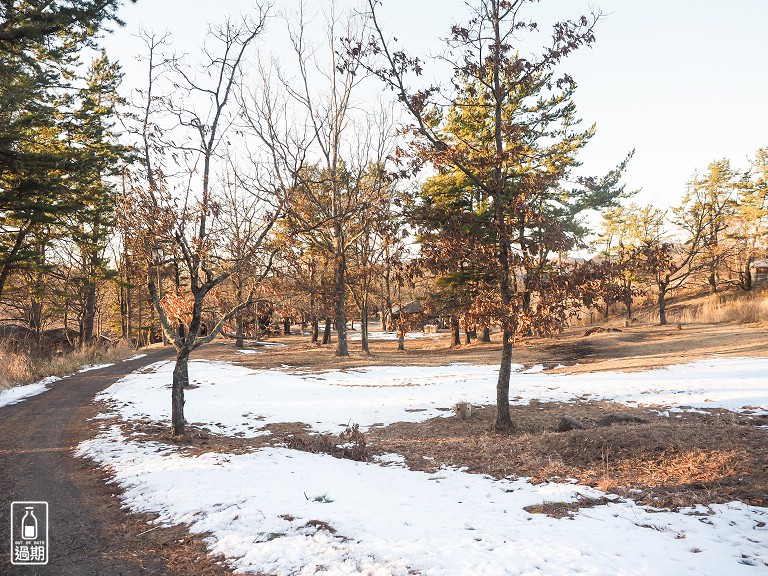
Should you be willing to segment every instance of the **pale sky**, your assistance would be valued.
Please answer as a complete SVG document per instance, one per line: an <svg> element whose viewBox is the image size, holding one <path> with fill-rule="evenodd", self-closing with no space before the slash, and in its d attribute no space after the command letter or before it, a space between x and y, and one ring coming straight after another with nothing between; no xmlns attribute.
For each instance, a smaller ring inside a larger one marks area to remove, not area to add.
<svg viewBox="0 0 768 576"><path fill-rule="evenodd" d="M635 201L666 207L679 201L695 168L704 171L710 161L729 157L735 166L744 169L758 148L768 146L768 76L765 65L768 49L768 0L542 0L541 4L531 6L529 14L540 16L540 23L578 16L594 7L604 13L593 48L580 50L567 60L564 68L579 84L575 97L580 116L586 124L597 123L597 133L582 155L583 173L602 174L621 160L630 149L637 149L625 178L629 189L642 189ZM136 59L142 45L132 36L141 27L159 32L171 31L175 49L193 54L204 38L207 25L249 11L254 4L247 0L140 0L120 11L127 25L103 41L111 58L119 60L125 69L125 89L142 85L144 70ZM384 27L414 53L437 52L452 23L461 19L467 8L462 0L383 0ZM270 33L264 37L259 51L280 53L284 27L278 20L269 22ZM306 2L311 10L321 11L327 0ZM299 0L282 0L277 7L292 8Z"/></svg>

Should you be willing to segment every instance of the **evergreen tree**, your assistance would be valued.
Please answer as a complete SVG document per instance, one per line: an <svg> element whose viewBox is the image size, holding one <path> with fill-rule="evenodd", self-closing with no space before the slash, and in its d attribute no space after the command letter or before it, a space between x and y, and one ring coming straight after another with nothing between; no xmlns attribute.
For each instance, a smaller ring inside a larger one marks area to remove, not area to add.
<svg viewBox="0 0 768 576"><path fill-rule="evenodd" d="M742 182L739 188L738 200L735 207L734 218L727 235L735 242L734 267L730 270L736 273L741 289L751 290L753 286L751 271L752 263L758 258L765 255L768 248L768 148L759 149L751 162L750 177Z"/></svg>
<svg viewBox="0 0 768 576"><path fill-rule="evenodd" d="M23 2L0 2L0 298L12 270L38 262L40 251L29 241L37 228L59 221L77 210L78 206L69 193L68 176L77 169L71 153L60 145L62 129L61 123L67 113L61 91L69 85L78 50L92 44L94 36L109 22L120 23L115 14L123 0L27 0Z"/></svg>
<svg viewBox="0 0 768 576"><path fill-rule="evenodd" d="M576 154L592 136L594 128L580 129L572 99L576 83L567 75L556 75L556 69L566 56L581 46L593 44L596 17L556 23L551 43L539 57L522 58L513 45L523 30L535 30L537 25L521 16L526 0L478 0L472 7L472 16L466 24L452 26L446 57L453 71L452 87L442 90L436 86L419 89L410 87L411 77L423 73L423 62L391 47L377 20L377 0L369 0L374 37L364 46L349 39L346 51L353 63L360 53L368 51L374 59L367 68L392 89L414 122L405 131L413 136L410 149L399 153L404 172L428 163L440 173L459 172L466 178L489 218L490 226L477 241L486 242L495 259L495 286L503 329L501 365L497 385L497 429L512 428L509 410L509 387L513 344L520 305L515 287L515 270L520 267L527 269L540 248L532 229L563 234L563 214L541 209L578 165ZM526 285L525 290L540 289Z"/></svg>
<svg viewBox="0 0 768 576"><path fill-rule="evenodd" d="M743 180L743 175L733 168L727 158L710 163L706 174L702 177L694 176L692 184L683 201L688 207L690 214L688 219L694 219L700 214L704 223L702 247L698 257L700 267L704 270L707 283L713 293L717 293L721 283L720 272L730 255L732 247L725 241L727 228L735 212L737 193Z"/></svg>
<svg viewBox="0 0 768 576"><path fill-rule="evenodd" d="M68 233L76 246L79 259L80 277L76 279L79 285L82 308L80 316L80 344L92 345L96 305L96 292L98 281L111 276L105 258L105 253L115 220L116 190L109 178L117 174L121 160L127 156L128 149L117 142L117 138L113 131L116 108L120 101L117 91L122 75L118 65L111 62L103 51L92 63L86 75L84 87L77 91L72 115L68 127L68 138L77 169L72 176L70 185L75 189L73 196L76 200L76 210L67 223Z"/></svg>

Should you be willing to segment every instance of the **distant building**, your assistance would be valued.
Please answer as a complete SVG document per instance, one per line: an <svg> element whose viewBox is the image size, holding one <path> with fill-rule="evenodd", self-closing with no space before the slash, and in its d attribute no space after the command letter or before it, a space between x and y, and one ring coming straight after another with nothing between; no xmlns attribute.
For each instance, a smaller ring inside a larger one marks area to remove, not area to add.
<svg viewBox="0 0 768 576"><path fill-rule="evenodd" d="M424 308L421 302L417 300L406 303L401 307L393 307L392 312L393 318L397 319L400 317L401 313L405 314L412 315L420 314L424 312Z"/></svg>
<svg viewBox="0 0 768 576"><path fill-rule="evenodd" d="M755 284L768 283L768 260L762 259L764 260L759 260L753 261L750 267L752 276L752 282Z"/></svg>

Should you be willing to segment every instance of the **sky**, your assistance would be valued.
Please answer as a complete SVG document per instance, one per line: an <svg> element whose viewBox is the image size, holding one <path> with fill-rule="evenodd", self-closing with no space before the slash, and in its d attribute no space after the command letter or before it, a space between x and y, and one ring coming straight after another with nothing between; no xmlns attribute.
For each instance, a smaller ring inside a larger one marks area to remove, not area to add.
<svg viewBox="0 0 768 576"><path fill-rule="evenodd" d="M628 190L639 190L634 201L666 208L679 202L695 169L704 172L711 161L729 157L736 168L745 169L757 150L768 145L768 76L764 69L768 38L764 28L768 18L768 3L764 0L642 0L542 0L526 12L543 24L597 10L602 12L595 45L571 55L563 67L578 83L575 101L584 124L597 123L597 133L581 156L583 174L602 174L620 162L630 149L636 151L624 178ZM140 0L122 8L120 15L127 25L102 40L108 54L124 66L126 91L142 85L145 71L137 58L143 47L135 35L142 28L160 33L172 32L174 50L195 56L204 38L208 24L220 23L228 14L236 17L253 9L252 0L218 0L214 3L201 0ZM436 54L451 25L466 14L466 3L460 0L383 0L382 15L384 28L414 54ZM280 57L285 45L284 25L276 18L271 20L258 52ZM297 7L299 0L277 0L274 12ZM331 2L316 0L307 4L310 10L320 11ZM338 0L346 6L353 0Z"/></svg>

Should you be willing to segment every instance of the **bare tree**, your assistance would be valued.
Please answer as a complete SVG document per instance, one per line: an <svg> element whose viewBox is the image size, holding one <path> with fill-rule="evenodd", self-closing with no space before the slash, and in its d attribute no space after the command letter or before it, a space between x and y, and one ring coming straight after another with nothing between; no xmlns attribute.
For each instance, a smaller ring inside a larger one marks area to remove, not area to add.
<svg viewBox="0 0 768 576"><path fill-rule="evenodd" d="M248 178L239 173L237 166L230 160L230 167L222 178L222 189L220 219L226 234L221 241L224 252L232 262L243 263L234 268L230 278L232 307L249 298L269 269L269 261L273 256L274 249L265 242L264 231L270 229L279 213L274 202L284 194L277 194L275 199L270 199L274 190L263 188L258 177ZM235 344L237 348L244 348L244 309L240 309L235 316Z"/></svg>
<svg viewBox="0 0 768 576"><path fill-rule="evenodd" d="M287 216L295 233L305 233L309 241L328 255L333 264L333 282L334 320L338 334L336 356L348 356L347 327L348 288L347 271L350 246L364 233L359 220L367 211L365 184L369 168L375 161L370 156L370 133L353 121L353 93L365 76L354 62L342 67L338 57L337 38L342 35L360 38L363 28L355 16L341 17L333 6L326 20L326 50L320 50L310 45L307 36L308 19L302 2L295 17L288 22L288 35L293 47L298 72L295 80L280 74L282 82L297 109L301 110L311 136L312 161L301 173Z"/></svg>
<svg viewBox="0 0 768 576"><path fill-rule="evenodd" d="M145 115L141 118L145 183L137 189L135 209L140 223L147 256L155 266L163 264L166 250L179 259L184 279L182 289L161 295L157 279L150 273L148 280L148 289L166 337L176 347L176 363L173 373L172 396L172 434L185 434L184 405L184 387L188 382L188 360L193 351L217 336L227 322L255 301L253 291L212 321L209 327L204 321L205 300L233 276L248 266L262 247L282 208L284 189L278 184L261 182L258 202L262 203L259 232L251 235L249 247L238 253L221 246L220 239L232 234L231 222L221 215L222 205L214 165L227 159L227 145L233 120L229 106L242 75L241 69L247 50L264 29L267 13L266 8L260 7L255 18L236 23L229 21L211 30L208 40L216 44L219 51L205 50L206 61L199 74L193 74L179 61L172 61L169 76L177 98L159 98L154 94L158 71L154 51L159 47L155 41L150 44L149 84L145 93ZM256 281L268 275L271 264L267 261ZM177 171L172 175L167 174L161 162L175 166ZM160 127L160 120L174 121L166 131Z"/></svg>

